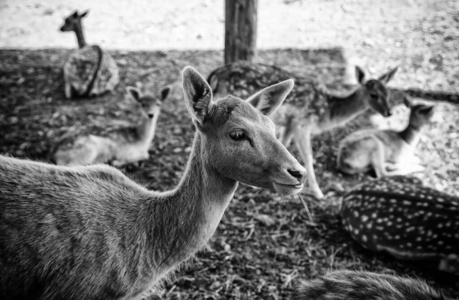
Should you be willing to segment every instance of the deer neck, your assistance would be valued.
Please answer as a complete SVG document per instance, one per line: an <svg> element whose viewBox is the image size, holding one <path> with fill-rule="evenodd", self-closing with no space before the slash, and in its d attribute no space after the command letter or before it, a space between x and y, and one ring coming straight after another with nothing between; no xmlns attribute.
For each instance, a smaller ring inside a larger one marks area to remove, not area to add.
<svg viewBox="0 0 459 300"><path fill-rule="evenodd" d="M196 132L193 149L184 174L179 184L174 190L163 193L148 202L146 206L144 218L149 227L146 235L156 238L149 241L151 249L155 249L153 260L161 274L170 270L206 244L216 229L239 183L221 175L206 162L206 150L203 146L200 134Z"/></svg>
<svg viewBox="0 0 459 300"><path fill-rule="evenodd" d="M368 109L369 105L365 95L363 89L359 88L349 95L344 97L336 96L331 96L330 101L330 121L337 125L343 124L353 119Z"/></svg>
<svg viewBox="0 0 459 300"><path fill-rule="evenodd" d="M87 45L85 40L83 32L82 26L80 23L80 26L76 26L75 30L73 31L75 32L78 44L78 45L80 49L86 46Z"/></svg>
<svg viewBox="0 0 459 300"><path fill-rule="evenodd" d="M421 128L415 126L410 123L403 131L399 132L399 134L400 138L404 140L407 144L414 146L419 142L421 134Z"/></svg>
<svg viewBox="0 0 459 300"><path fill-rule="evenodd" d="M149 117L144 118L137 128L138 135L140 139L141 142L144 142L148 144L153 140L155 134L158 117L158 114L154 114L153 118L147 118Z"/></svg>

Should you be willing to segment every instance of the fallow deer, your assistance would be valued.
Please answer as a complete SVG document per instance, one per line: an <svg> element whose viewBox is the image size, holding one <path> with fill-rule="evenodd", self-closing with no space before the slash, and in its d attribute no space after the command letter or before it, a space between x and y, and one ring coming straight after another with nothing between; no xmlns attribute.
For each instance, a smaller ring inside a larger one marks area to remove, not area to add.
<svg viewBox="0 0 459 300"><path fill-rule="evenodd" d="M409 180L402 176L394 176L366 182L358 186L343 197L342 206L340 213L344 227L357 242L371 251L387 253L399 259L415 261L423 261L432 263L440 270L459 275L459 199L455 197L422 185L419 180Z"/></svg>
<svg viewBox="0 0 459 300"><path fill-rule="evenodd" d="M116 63L109 53L102 50L100 46L96 45L88 46L85 41L81 19L87 15L88 11L80 14L76 11L64 19L64 23L59 30L65 32L75 32L77 38L79 49L71 52L64 64L65 96L71 98L76 95L79 96L96 96L113 90L119 82L119 71Z"/></svg>
<svg viewBox="0 0 459 300"><path fill-rule="evenodd" d="M209 75L208 80L215 94L231 94L239 96L252 89L271 84L277 81L295 77L296 86L284 104L273 117L275 124L281 127L280 141L287 147L293 139L305 164L308 175L308 181L314 195L318 198L323 198L323 194L318 184L314 173L311 140L311 136L344 124L359 115L370 107L384 116L391 116L390 108L388 100L388 92L385 86L395 73L397 68L391 70L377 79L371 79L366 82L364 73L358 66L356 69L359 87L346 96L330 93L325 86L315 79L296 76L278 67L258 63L254 64L240 61L216 69Z"/></svg>
<svg viewBox="0 0 459 300"><path fill-rule="evenodd" d="M162 103L167 99L170 92L170 87L166 86L160 91L158 96L153 96L149 93L143 94L139 88L131 87L127 87L127 91L131 98L135 100L140 107L141 119L138 125L134 126L124 126L106 131L100 135L88 135L76 137L64 138L52 152L52 161L59 165L86 165L100 163L108 163L118 167L129 163L133 163L150 158L148 152L155 134L157 123L161 108Z"/></svg>
<svg viewBox="0 0 459 300"><path fill-rule="evenodd" d="M293 87L293 80L288 80L268 87L251 96L259 105L255 107L239 98L230 96L214 101L210 87L202 76L190 66L183 70L183 88L186 107L196 128L192 151L182 179L175 189L164 192L151 191L129 179L115 168L105 165L66 167L0 156L0 295L0 299L138 299L168 273L206 244L216 229L240 181L247 184L273 190L282 195L292 195L302 191L307 172L275 136L275 125L269 118L281 104Z"/></svg>
<svg viewBox="0 0 459 300"><path fill-rule="evenodd" d="M299 280L297 295L295 299L300 300L378 300L385 299L396 300L434 300L447 299L442 292L433 288L421 279L405 277L387 274L382 274L365 271L334 270L324 275L312 280Z"/></svg>
<svg viewBox="0 0 459 300"><path fill-rule="evenodd" d="M422 128L428 124L432 118L433 114L433 106L424 104L412 105L410 101L406 98L405 105L411 108L409 123L403 131L369 129L357 131L344 138L340 143L337 164L337 168L343 172L349 174L355 174L374 170L377 177L396 175L406 175L410 173L423 170L423 167L414 162L414 151L416 146L420 139Z"/></svg>

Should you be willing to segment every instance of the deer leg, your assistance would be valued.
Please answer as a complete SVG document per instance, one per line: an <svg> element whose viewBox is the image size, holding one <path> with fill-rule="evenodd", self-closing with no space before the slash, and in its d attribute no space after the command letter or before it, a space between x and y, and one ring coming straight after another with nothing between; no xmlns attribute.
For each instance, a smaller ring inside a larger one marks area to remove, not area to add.
<svg viewBox="0 0 459 300"><path fill-rule="evenodd" d="M385 166L386 172L389 176L400 175L407 175L411 173L415 173L424 171L424 167L418 164L411 163L405 164L390 163L386 163Z"/></svg>
<svg viewBox="0 0 459 300"><path fill-rule="evenodd" d="M385 155L385 151L384 146L379 140L375 139L374 139L376 143L376 146L371 153L371 163L375 171L377 179L378 178L380 178L384 176L388 176L389 174L386 169Z"/></svg>
<svg viewBox="0 0 459 300"><path fill-rule="evenodd" d="M289 126L285 126L283 131L282 134L279 139L284 146L287 147L289 146L293 138L294 134L294 130Z"/></svg>
<svg viewBox="0 0 459 300"><path fill-rule="evenodd" d="M65 86L65 95L67 99L73 98L72 97L72 86L68 83L66 81Z"/></svg>
<svg viewBox="0 0 459 300"><path fill-rule="evenodd" d="M301 132L297 131L295 134L294 140L300 154L305 164L305 169L306 167L309 185L315 197L320 199L324 197L324 196L317 182L313 166L313 161L311 139L311 134L310 130L306 130L306 132Z"/></svg>

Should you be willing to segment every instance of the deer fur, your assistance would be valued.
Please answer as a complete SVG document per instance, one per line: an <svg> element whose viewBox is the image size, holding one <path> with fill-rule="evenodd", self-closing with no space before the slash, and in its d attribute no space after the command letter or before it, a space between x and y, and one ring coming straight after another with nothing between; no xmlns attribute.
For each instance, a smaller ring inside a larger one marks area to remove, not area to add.
<svg viewBox="0 0 459 300"><path fill-rule="evenodd" d="M371 107L385 117L392 115L388 99L388 92L386 85L394 75L397 69L393 69L376 79L366 80L364 72L357 66L356 71L359 86L346 96L330 93L319 81L309 78L303 78L296 76L296 87L282 107L273 116L273 120L280 129L280 139L284 145L288 146L293 139L305 165L308 176L309 185L314 195L318 198L323 198L323 194L317 182L313 166L311 136L345 124ZM245 62L236 62L214 70L208 77L208 81L213 88L214 94L222 94L229 93L238 95L248 86L257 86L261 84L269 84L271 81L293 76L291 74L277 67L261 64L253 64Z"/></svg>
<svg viewBox="0 0 459 300"><path fill-rule="evenodd" d="M153 96L149 93L143 94L140 89L133 87L127 87L127 91L131 98L135 100L140 106L141 118L138 125L118 128L105 132L103 136L97 135L88 135L75 138L64 138L53 151L51 162L52 161L59 165L86 165L100 163L109 163L115 166L121 166L128 163L134 163L138 161L145 160L150 157L148 152L155 134L157 123L161 108L162 103L168 98L170 91L170 87L166 86L160 91L158 96Z"/></svg>
<svg viewBox="0 0 459 300"><path fill-rule="evenodd" d="M64 19L64 23L59 30L62 32L75 32L79 48L70 53L64 64L65 95L68 99L77 96L86 96L90 97L100 95L106 92L113 90L119 82L119 71L116 63L109 53L102 50L100 46L96 45L87 46L81 21L88 14L88 10L80 14L76 11Z"/></svg>
<svg viewBox="0 0 459 300"><path fill-rule="evenodd" d="M337 162L337 168L343 172L349 174L353 174L370 171L372 168L375 172L377 177L396 175L405 175L414 172L423 170L423 167L414 163L414 151L421 135L422 128L429 123L433 115L433 106L421 104L413 106L408 99L404 102L411 110L408 124L405 129L401 131L369 129L357 131L344 138L340 143Z"/></svg>
<svg viewBox="0 0 459 300"><path fill-rule="evenodd" d="M192 152L182 179L175 189L164 192L150 191L128 178L115 168L105 165L66 167L0 156L0 271L0 299L138 299L168 273L206 244L216 229L240 181L244 183L273 190L282 195L292 195L301 191L306 177L305 170L276 138L274 125L268 117L275 111L293 87L293 80L288 80L266 88L252 96L260 99L258 109L237 97L226 97L214 102L210 87L199 73L190 66L183 70L183 84L185 103L196 129Z"/></svg>
<svg viewBox="0 0 459 300"><path fill-rule="evenodd" d="M459 275L459 198L422 185L418 180L411 180L404 176L392 176L364 182L353 189L343 197L340 214L344 229L348 232L353 239L370 251L387 253L398 259L420 262L427 267L433 266L439 270Z"/></svg>
<svg viewBox="0 0 459 300"><path fill-rule="evenodd" d="M331 271L324 275L312 280L299 280L297 288L297 295L295 299L300 300L379 300L383 299L398 300L434 300L447 299L441 292L428 285L424 280L387 274L381 274L365 271L335 270L337 271Z"/></svg>

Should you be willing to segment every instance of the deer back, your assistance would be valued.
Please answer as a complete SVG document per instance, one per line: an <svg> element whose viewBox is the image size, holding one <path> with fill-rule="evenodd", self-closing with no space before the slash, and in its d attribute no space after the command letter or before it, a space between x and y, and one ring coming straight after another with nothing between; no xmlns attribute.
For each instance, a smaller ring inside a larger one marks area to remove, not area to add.
<svg viewBox="0 0 459 300"><path fill-rule="evenodd" d="M425 186L405 180L400 176L386 177L381 179L363 183L344 196L341 211L341 216L344 227L357 242L366 248L375 251L388 253L400 259L415 260L433 260L438 261L456 256L459 260L459 199L455 197ZM459 272L458 268L454 272Z"/></svg>

